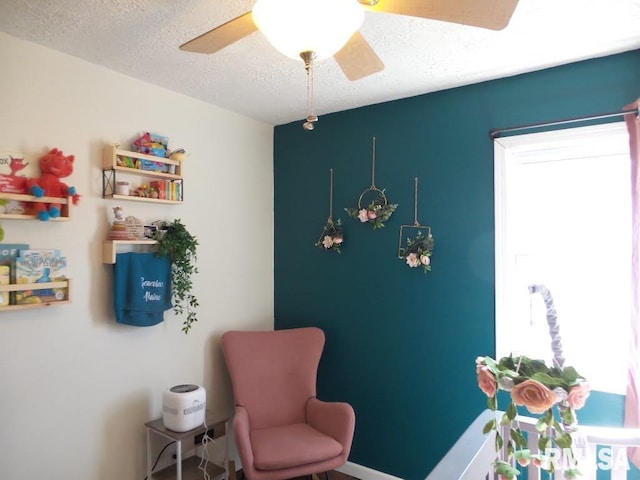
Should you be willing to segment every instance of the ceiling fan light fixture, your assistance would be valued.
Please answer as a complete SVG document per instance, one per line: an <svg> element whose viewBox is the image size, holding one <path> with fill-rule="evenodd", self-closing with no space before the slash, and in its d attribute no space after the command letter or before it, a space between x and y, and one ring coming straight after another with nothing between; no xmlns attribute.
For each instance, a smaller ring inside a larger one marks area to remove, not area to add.
<svg viewBox="0 0 640 480"><path fill-rule="evenodd" d="M301 52L310 51L315 52L318 59L328 58L340 50L360 27L364 19L364 10L355 0L258 0L252 10L253 20L258 29L262 31L272 45L284 55L299 61Z"/></svg>

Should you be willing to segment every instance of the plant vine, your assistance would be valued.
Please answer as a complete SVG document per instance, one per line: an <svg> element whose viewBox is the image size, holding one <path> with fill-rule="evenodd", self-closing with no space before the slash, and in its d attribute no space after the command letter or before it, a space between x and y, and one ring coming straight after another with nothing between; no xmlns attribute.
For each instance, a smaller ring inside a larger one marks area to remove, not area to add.
<svg viewBox="0 0 640 480"><path fill-rule="evenodd" d="M174 313L180 315L187 314L183 323L182 330L186 335L197 320L196 308L200 305L192 291L193 286L192 275L198 273L197 263L197 253L198 241L186 228L179 218L168 224L166 230L159 230L155 235L158 245L158 255L170 257L172 264L172 292L174 303Z"/></svg>

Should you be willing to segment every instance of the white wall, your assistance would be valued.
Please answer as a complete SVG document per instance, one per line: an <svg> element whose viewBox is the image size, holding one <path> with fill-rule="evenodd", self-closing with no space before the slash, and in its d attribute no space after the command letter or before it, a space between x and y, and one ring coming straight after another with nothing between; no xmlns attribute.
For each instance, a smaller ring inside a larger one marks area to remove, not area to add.
<svg viewBox="0 0 640 480"><path fill-rule="evenodd" d="M52 222L3 220L5 243L27 242L34 248L60 248L67 255L69 276L74 280L72 305L13 312L0 312L0 478L17 480L48 479L141 480L145 475L145 422L161 415L162 389L180 383L197 383L207 387L209 408L221 414L232 413L232 396L219 342L221 333L230 329L273 329L273 214L272 127L63 54L0 33L0 151L22 152L33 163L48 149L56 147L76 156L75 171L67 181L83 195L71 222ZM102 198L101 158L103 145L119 141L124 145L143 130L169 136L171 148L185 147L189 155L185 163L185 203L179 206L149 205L139 202L121 202L126 214L149 220L180 218L200 242L195 292L199 300L198 321L186 337L181 331L182 319L167 311L164 323L144 329L116 324L112 306L112 265L101 264L101 251L115 202Z"/></svg>

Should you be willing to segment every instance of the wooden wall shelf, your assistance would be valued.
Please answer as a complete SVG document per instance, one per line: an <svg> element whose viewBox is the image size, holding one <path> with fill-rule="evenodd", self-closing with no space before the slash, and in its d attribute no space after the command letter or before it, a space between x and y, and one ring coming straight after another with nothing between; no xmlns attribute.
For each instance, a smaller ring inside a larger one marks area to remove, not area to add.
<svg viewBox="0 0 640 480"><path fill-rule="evenodd" d="M71 279L61 280L61 281L41 283L23 284L16 284L0 285L0 292L12 292L26 290L36 290L60 288L67 288L67 293L66 298L63 300L24 304L18 305L12 305L0 306L0 312L30 309L61 305L67 304L71 303Z"/></svg>
<svg viewBox="0 0 640 480"><path fill-rule="evenodd" d="M114 199L130 201L147 202L155 203L176 204L182 204L183 202L179 200L155 199L157 198L142 197L130 195L125 195L112 194L104 196L106 198L110 198Z"/></svg>
<svg viewBox="0 0 640 480"><path fill-rule="evenodd" d="M182 161L124 150L117 145L106 146L103 155L103 197L121 200L173 204L181 204L183 200L183 168ZM143 197L135 195L122 195L117 193L117 178L120 174L137 176L141 178L141 184L157 181L161 196L166 189L165 195L170 198L161 198ZM165 170L171 170L173 172L154 170L145 167L145 162L149 162ZM123 165L128 162L133 163L141 168ZM172 198L171 191L175 194L176 198Z"/></svg>
<svg viewBox="0 0 640 480"><path fill-rule="evenodd" d="M118 245L154 245L158 242L154 240L106 240L103 244L103 263L108 264L115 264L116 260L117 249Z"/></svg>
<svg viewBox="0 0 640 480"><path fill-rule="evenodd" d="M55 203L62 204L61 213L60 217L52 218L46 221L69 221L71 211L72 197L61 198L57 197L37 197L32 195L12 193L0 192L0 199L11 201L18 201L26 203ZM31 214L10 214L2 213L0 215L0 219L31 220L38 219L37 215Z"/></svg>

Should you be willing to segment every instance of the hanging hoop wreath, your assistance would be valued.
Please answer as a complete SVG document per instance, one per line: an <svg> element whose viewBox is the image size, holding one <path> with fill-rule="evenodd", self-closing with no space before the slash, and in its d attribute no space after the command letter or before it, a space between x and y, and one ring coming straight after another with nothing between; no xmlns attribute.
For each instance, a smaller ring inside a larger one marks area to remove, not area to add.
<svg viewBox="0 0 640 480"><path fill-rule="evenodd" d="M334 221L332 213L333 205L333 169L330 169L330 197L329 216L326 224L320 236L314 245L317 247L333 251L337 253L341 253L340 248L344 240L344 234L341 220Z"/></svg>
<svg viewBox="0 0 640 480"><path fill-rule="evenodd" d="M379 189L375 184L375 154L376 140L373 136L372 171L372 181L370 187L362 192L358 200L357 208L348 207L344 210L352 217L359 220L362 223L370 223L376 229L385 227L385 223L397 209L398 204L390 204L383 189ZM367 205L366 198L373 196Z"/></svg>
<svg viewBox="0 0 640 480"><path fill-rule="evenodd" d="M411 268L422 267L425 274L431 270L431 258L434 246L434 239L431 231L431 227L421 225L418 220L418 178L414 177L414 221L413 225L401 225L400 229L398 247L398 258L405 260L407 265ZM408 232L414 232L412 237L406 236ZM406 239L403 245L404 238Z"/></svg>

